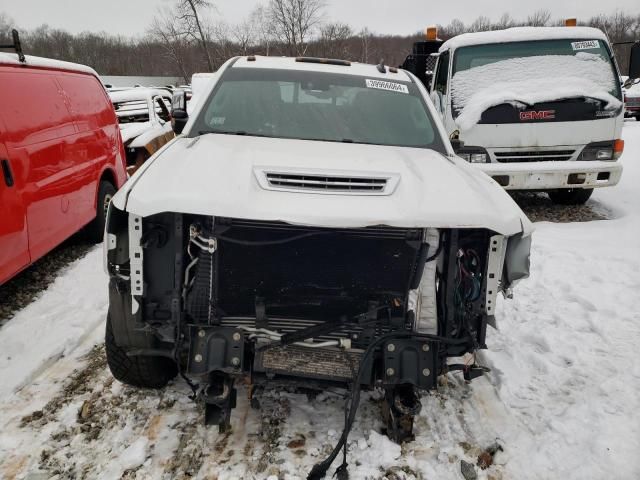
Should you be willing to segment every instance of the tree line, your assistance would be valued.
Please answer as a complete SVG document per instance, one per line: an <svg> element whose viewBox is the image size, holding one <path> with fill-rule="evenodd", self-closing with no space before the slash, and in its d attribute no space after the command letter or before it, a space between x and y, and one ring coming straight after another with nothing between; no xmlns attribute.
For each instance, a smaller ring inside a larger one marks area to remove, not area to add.
<svg viewBox="0 0 640 480"><path fill-rule="evenodd" d="M406 35L391 35L373 32L366 28L356 31L348 24L331 20L327 15L324 0L269 0L260 4L242 21L236 24L228 24L218 14L211 0L174 0L171 6L160 9L149 20L149 25L142 37L136 38L102 32L86 32L75 34L47 25L30 30L21 29L6 13L0 12L0 44L10 42L10 29L17 28L20 32L23 49L27 54L64 60L89 65L103 75L168 76L181 77L187 82L194 72L214 71L227 59L236 55L282 55L339 58L368 63L377 63L382 60L386 65L400 65L411 49L413 43L423 37L422 31ZM482 15L469 24L456 18L446 25L438 25L438 36L444 40L463 33L500 29L518 26L545 26L562 25L565 19L554 19L549 10L538 10L522 19L516 19L506 13L496 20ZM619 11L609 14L603 14L586 19L578 19L578 25L592 26L603 30L613 43L634 41L640 39L640 14L634 15ZM621 72L627 73L630 45L613 45Z"/></svg>

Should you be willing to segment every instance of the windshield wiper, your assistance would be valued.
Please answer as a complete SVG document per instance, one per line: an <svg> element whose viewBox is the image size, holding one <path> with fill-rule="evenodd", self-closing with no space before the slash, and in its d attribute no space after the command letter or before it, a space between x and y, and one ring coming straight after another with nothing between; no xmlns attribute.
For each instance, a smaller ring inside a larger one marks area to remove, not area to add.
<svg viewBox="0 0 640 480"><path fill-rule="evenodd" d="M199 135L210 134L217 134L234 135L247 136L266 137L270 137L267 135L242 131L228 131L222 130L213 129L209 130L204 130L198 131Z"/></svg>

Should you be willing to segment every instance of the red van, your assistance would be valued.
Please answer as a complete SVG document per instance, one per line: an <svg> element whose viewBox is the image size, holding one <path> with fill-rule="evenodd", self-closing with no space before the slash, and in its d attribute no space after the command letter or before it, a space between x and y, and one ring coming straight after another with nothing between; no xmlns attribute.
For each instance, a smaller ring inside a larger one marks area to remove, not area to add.
<svg viewBox="0 0 640 480"><path fill-rule="evenodd" d="M85 226L92 239L98 242L102 239L107 205L114 193L126 180L125 157L117 120L112 104L95 71L86 66L12 53L0 53L0 285Z"/></svg>

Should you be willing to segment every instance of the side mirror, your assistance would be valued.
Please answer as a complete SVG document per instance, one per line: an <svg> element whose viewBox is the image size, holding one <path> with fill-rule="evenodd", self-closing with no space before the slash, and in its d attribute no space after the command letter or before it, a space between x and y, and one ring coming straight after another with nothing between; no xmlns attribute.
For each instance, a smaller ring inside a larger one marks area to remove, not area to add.
<svg viewBox="0 0 640 480"><path fill-rule="evenodd" d="M464 146L464 142L460 140L458 139L460 138L455 138L450 140L451 145L453 149L456 153L460 151Z"/></svg>
<svg viewBox="0 0 640 480"><path fill-rule="evenodd" d="M640 41L637 41L632 47L631 49L629 67L629 80L631 81L640 78Z"/></svg>
<svg viewBox="0 0 640 480"><path fill-rule="evenodd" d="M171 123L173 131L177 134L181 134L189 118L186 107L187 101L187 93L181 89L176 89L173 94L172 97Z"/></svg>

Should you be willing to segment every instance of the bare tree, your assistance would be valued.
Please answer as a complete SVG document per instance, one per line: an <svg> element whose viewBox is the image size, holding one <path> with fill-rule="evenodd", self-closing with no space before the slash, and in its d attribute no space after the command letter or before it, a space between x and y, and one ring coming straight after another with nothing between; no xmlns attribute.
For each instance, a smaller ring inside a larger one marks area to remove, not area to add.
<svg viewBox="0 0 640 480"><path fill-rule="evenodd" d="M273 32L275 37L286 46L290 55L303 55L307 47L307 41L322 19L323 15L324 4L322 0L270 0L268 10L268 14L272 24Z"/></svg>
<svg viewBox="0 0 640 480"><path fill-rule="evenodd" d="M457 19L453 19L447 27L445 27L447 33L449 37L457 36L465 32L467 29L465 25L461 20L456 18Z"/></svg>
<svg viewBox="0 0 640 480"><path fill-rule="evenodd" d="M509 13L504 13L497 22L493 24L493 29L504 29L514 27L516 24L515 20L513 19Z"/></svg>
<svg viewBox="0 0 640 480"><path fill-rule="evenodd" d="M249 15L249 21L253 26L256 44L261 46L267 56L270 54L270 47L273 42L273 26L268 9L259 3Z"/></svg>
<svg viewBox="0 0 640 480"><path fill-rule="evenodd" d="M474 32L487 31L492 29L492 22L488 17L484 16L480 16L469 26L469 31Z"/></svg>
<svg viewBox="0 0 640 480"><path fill-rule="evenodd" d="M10 16L3 12L0 12L0 43L8 43L11 38L11 31L15 26L15 22Z"/></svg>
<svg viewBox="0 0 640 480"><path fill-rule="evenodd" d="M353 37L353 31L349 25L342 23L330 23L320 27L320 35L318 40L318 44L320 55L326 58L344 58L349 56L347 43L349 38Z"/></svg>
<svg viewBox="0 0 640 480"><path fill-rule="evenodd" d="M206 59L210 71L214 71L214 65L207 45L208 39L201 19L200 10L212 8L212 3L207 0L178 0L177 11L177 15L178 19L184 22L185 30L188 34L194 37L200 44Z"/></svg>
<svg viewBox="0 0 640 480"><path fill-rule="evenodd" d="M530 26L534 26L538 27L542 26L546 26L550 23L551 19L551 11L544 9L539 9L532 14L527 17L526 24Z"/></svg>
<svg viewBox="0 0 640 480"><path fill-rule="evenodd" d="M186 33L179 28L179 23L175 21L172 12L160 11L154 18L148 31L148 35L159 42L162 46L167 57L169 57L178 69L185 82L189 81L190 74L187 70L185 63L185 53L189 46L189 42L186 37Z"/></svg>

